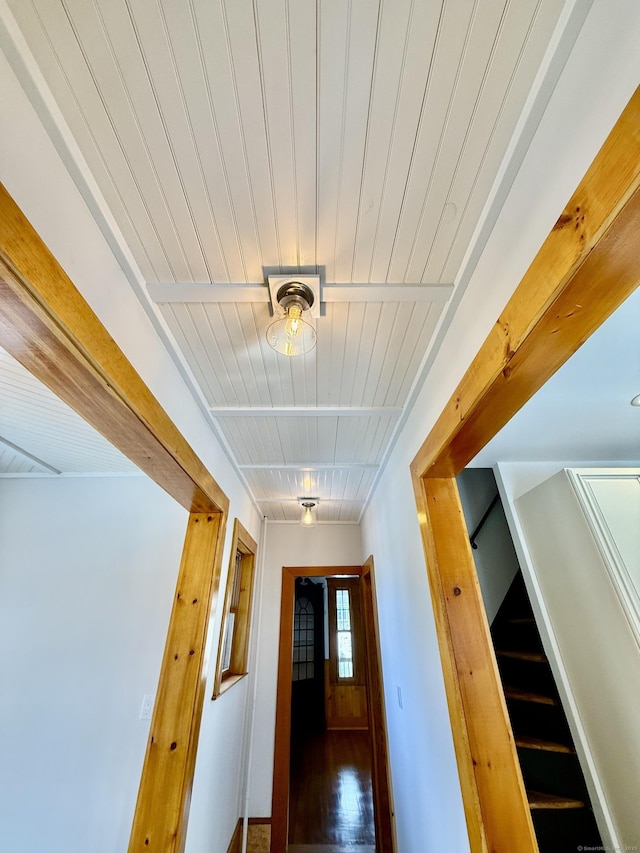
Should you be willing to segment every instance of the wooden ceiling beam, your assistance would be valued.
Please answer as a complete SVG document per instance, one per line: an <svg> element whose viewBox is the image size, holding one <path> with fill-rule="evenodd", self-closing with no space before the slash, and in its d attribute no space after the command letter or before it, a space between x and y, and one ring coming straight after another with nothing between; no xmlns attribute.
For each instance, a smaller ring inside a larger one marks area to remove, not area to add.
<svg viewBox="0 0 640 853"><path fill-rule="evenodd" d="M79 414L144 472L190 512L228 511L228 500L216 482L17 206L4 187L0 183L0 345Z"/></svg>
<svg viewBox="0 0 640 853"><path fill-rule="evenodd" d="M636 262L640 252L640 88L635 93L536 256L519 285L445 407L414 460L412 470L416 476L447 477L456 476L526 402L636 288L640 275Z"/></svg>

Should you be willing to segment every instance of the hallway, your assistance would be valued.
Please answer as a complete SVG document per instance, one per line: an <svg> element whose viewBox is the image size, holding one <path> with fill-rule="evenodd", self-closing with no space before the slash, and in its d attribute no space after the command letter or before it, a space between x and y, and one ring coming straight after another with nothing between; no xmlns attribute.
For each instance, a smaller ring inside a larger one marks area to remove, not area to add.
<svg viewBox="0 0 640 853"><path fill-rule="evenodd" d="M368 731L337 731L310 732L306 737L292 738L289 838L288 853L341 853L343 847L353 853L373 853L375 846L375 835L371 778L370 735Z"/></svg>

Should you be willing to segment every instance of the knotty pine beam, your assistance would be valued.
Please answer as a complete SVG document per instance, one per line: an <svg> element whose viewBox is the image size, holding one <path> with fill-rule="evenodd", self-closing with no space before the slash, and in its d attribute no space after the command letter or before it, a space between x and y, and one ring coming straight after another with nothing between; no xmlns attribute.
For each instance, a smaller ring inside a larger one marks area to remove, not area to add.
<svg viewBox="0 0 640 853"><path fill-rule="evenodd" d="M221 513L207 514L191 513L189 520L150 731L129 847L129 853L177 853L184 850L199 731L206 686L205 649L211 602L218 590L224 533L224 519Z"/></svg>
<svg viewBox="0 0 640 853"><path fill-rule="evenodd" d="M446 690L471 851L475 853L517 850L521 853L533 853L538 849L492 644L490 633L455 479L415 479L416 496Z"/></svg>
<svg viewBox="0 0 640 853"><path fill-rule="evenodd" d="M205 687L205 645L212 604L217 595L229 503L228 499L3 187L0 184L0 345L70 406L190 512L185 541L140 786L129 850L180 853L184 847Z"/></svg>
<svg viewBox="0 0 640 853"><path fill-rule="evenodd" d="M640 254L640 87L635 93L576 190L427 437L411 466L415 476L454 477L485 445L626 298L637 286L640 274L636 260Z"/></svg>
<svg viewBox="0 0 640 853"><path fill-rule="evenodd" d="M411 469L432 599L471 850L476 853L517 849L523 853L537 850L511 728L507 715L455 478L464 467L545 382L617 308L640 282L640 88L633 96L414 459Z"/></svg>
<svg viewBox="0 0 640 853"><path fill-rule="evenodd" d="M108 440L189 511L202 512L228 511L228 499L110 335L7 192L0 183L0 345L87 421Z"/></svg>

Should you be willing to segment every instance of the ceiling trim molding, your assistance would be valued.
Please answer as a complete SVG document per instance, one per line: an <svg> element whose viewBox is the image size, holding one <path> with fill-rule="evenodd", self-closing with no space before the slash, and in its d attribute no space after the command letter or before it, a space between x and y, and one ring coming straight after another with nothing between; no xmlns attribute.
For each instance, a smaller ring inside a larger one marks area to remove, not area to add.
<svg viewBox="0 0 640 853"><path fill-rule="evenodd" d="M338 525L353 526L359 526L360 522L358 521L346 521L342 520L326 521L318 519L316 523L319 526L323 525L330 526ZM277 524L300 526L300 520L282 519L273 519L269 518L269 526Z"/></svg>
<svg viewBox="0 0 640 853"><path fill-rule="evenodd" d="M321 289L321 303L370 302L447 302L453 294L454 285L450 283L431 284L344 283L346 284L322 284ZM153 283L147 285L147 293L154 304L189 303L270 303L268 286L261 284L226 283L222 284L206 283L189 284L185 283Z"/></svg>
<svg viewBox="0 0 640 853"><path fill-rule="evenodd" d="M368 407L346 406L311 406L249 407L211 407L210 412L218 418L257 417L365 417L398 416L403 412L402 407Z"/></svg>
<svg viewBox="0 0 640 853"><path fill-rule="evenodd" d="M278 503L285 504L296 504L298 507L300 503L300 498L287 497L261 498L256 498L256 502L260 504ZM333 498L316 498L315 500L322 505L333 504L360 504L364 503L364 498L359 499L351 498L347 499Z"/></svg>
<svg viewBox="0 0 640 853"><path fill-rule="evenodd" d="M0 443L12 451L20 455L34 464L44 469L51 474L60 475L61 471L47 463L0 435Z"/></svg>
<svg viewBox="0 0 640 853"><path fill-rule="evenodd" d="M135 471L111 471L105 472L99 471L91 472L83 471L79 472L69 471L56 474L50 473L46 471L36 472L30 472L0 473L0 479L21 479L25 478L40 479L46 478L47 479L54 477L61 480L65 479L78 478L94 479L95 478L128 478L133 477L138 478L148 476L142 472L137 470Z"/></svg>
<svg viewBox="0 0 640 853"><path fill-rule="evenodd" d="M241 464L238 467L243 470L298 470L304 472L310 472L320 470L346 470L350 469L375 470L379 468L379 464L359 463L315 463L311 462L295 463L269 462L271 463Z"/></svg>

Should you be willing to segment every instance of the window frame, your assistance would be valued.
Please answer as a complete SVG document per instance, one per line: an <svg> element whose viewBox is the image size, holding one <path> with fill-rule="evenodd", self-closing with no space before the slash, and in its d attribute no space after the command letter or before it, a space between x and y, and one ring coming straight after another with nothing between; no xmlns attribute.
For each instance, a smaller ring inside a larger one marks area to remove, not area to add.
<svg viewBox="0 0 640 853"><path fill-rule="evenodd" d="M330 683L336 685L359 685L365 683L365 667L363 641L363 630L360 593L360 578L353 576L347 577L327 577L328 600ZM338 670L337 608L336 597L337 590L348 590L350 612L353 672L352 677L340 677Z"/></svg>
<svg viewBox="0 0 640 853"><path fill-rule="evenodd" d="M253 597L253 588L257 550L257 544L239 520L235 518L229 561L219 639L213 692L212 699L215 699L240 680L247 674L250 626ZM234 615L228 668L223 670L223 661L225 646L225 640L232 611ZM233 603L234 593L237 589L237 602Z"/></svg>

